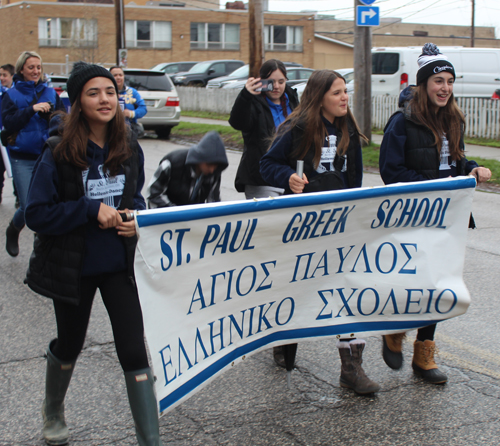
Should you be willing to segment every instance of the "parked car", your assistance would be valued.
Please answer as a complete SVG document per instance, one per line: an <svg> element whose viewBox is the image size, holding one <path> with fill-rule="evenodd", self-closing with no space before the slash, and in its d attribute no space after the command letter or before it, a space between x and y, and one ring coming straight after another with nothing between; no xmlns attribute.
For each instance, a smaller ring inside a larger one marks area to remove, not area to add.
<svg viewBox="0 0 500 446"><path fill-rule="evenodd" d="M248 79L249 75L249 64L240 67L228 75L219 77L208 81L206 87L207 89L222 88L229 83Z"/></svg>
<svg viewBox="0 0 500 446"><path fill-rule="evenodd" d="M232 72L238 68L244 65L244 62L240 60L211 60L209 61L201 62L195 65L187 72L179 73L172 78L175 85L190 86L206 86L207 82L212 79L217 77L224 76Z"/></svg>
<svg viewBox="0 0 500 446"><path fill-rule="evenodd" d="M200 62L196 61L184 61L182 62L176 62L162 63L158 64L151 68L151 70L162 71L168 75L172 76L180 72L184 72L189 70L196 64Z"/></svg>
<svg viewBox="0 0 500 446"><path fill-rule="evenodd" d="M138 90L145 102L147 109L147 114L142 118L137 121L144 126L145 130L154 130L159 138L168 138L173 127L179 124L181 111L178 94L170 79L163 71L159 71L140 69L124 69L125 79L125 84Z"/></svg>
<svg viewBox="0 0 500 446"><path fill-rule="evenodd" d="M287 84L291 86L302 83L308 79L314 70L314 69L292 66L294 67L287 66L287 75L288 79ZM247 78L243 80L230 82L222 86L222 88L233 89L241 89L245 86Z"/></svg>
<svg viewBox="0 0 500 446"><path fill-rule="evenodd" d="M346 81L347 93L350 95L354 93L354 68L346 68L344 69L340 69L334 70L344 77ZM299 98L300 98L308 82L303 82L295 85L294 87L297 91Z"/></svg>
<svg viewBox="0 0 500 446"><path fill-rule="evenodd" d="M226 86L227 84L242 80L247 80L249 76L249 66L248 64L239 68L233 72L226 76L218 77L209 81L206 86L207 89L222 88ZM302 65L297 63L291 62L284 62L284 65L288 67L302 67Z"/></svg>
<svg viewBox="0 0 500 446"><path fill-rule="evenodd" d="M66 91L66 84L68 79L68 75L60 75L48 74L47 77L49 81L49 86L50 86L55 89L58 94L61 95L62 91Z"/></svg>

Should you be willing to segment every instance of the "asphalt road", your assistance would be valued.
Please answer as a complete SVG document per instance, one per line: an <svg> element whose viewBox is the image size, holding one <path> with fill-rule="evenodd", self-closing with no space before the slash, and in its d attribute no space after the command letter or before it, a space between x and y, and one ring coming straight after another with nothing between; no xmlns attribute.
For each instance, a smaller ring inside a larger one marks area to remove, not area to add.
<svg viewBox="0 0 500 446"><path fill-rule="evenodd" d="M472 305L464 316L439 324L436 338L441 352L437 361L450 378L448 384L441 386L426 384L414 376L411 369L411 356L414 331L408 338L404 365L401 371L390 370L381 359L381 340L377 337L368 338L364 366L369 376L382 386L377 396L361 397L339 386L340 361L333 340L306 342L299 345L296 368L292 376L291 387L287 389L285 372L274 365L270 351L258 353L224 374L176 409L160 418L163 445L202 446L222 445L241 446L277 445L400 446L490 446L499 444L500 432L499 408L500 390L500 326L497 301L500 270L500 194L476 192L473 211L479 228L469 232L466 256L465 279L472 296ZM43 354L49 341L57 335L51 301L32 293L23 282L33 238L29 229L21 233L21 254L11 259L3 249L5 230L14 212L11 183L8 179L0 209L0 285L0 446L43 446L40 409L44 392L45 361ZM100 299L96 298L85 346L76 367L66 400L66 418L70 429L72 445L136 445L132 419L128 405L122 373L116 356L108 317ZM162 155L179 145L145 138L142 143L146 156L146 176L149 181ZM230 165L223 175L222 200L244 199L232 188L239 153L229 152ZM364 185L381 185L378 175L365 174Z"/></svg>

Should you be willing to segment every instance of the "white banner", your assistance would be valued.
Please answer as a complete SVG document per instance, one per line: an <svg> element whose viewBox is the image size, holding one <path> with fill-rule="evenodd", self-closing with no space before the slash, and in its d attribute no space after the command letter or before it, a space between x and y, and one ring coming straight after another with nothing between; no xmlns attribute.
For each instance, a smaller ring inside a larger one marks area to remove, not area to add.
<svg viewBox="0 0 500 446"><path fill-rule="evenodd" d="M135 268L147 339L157 380L156 387L160 411L170 410L205 385L213 378L249 355L272 346L325 337L376 334L409 330L463 314L468 308L470 297L462 278L467 232L475 183L474 177L453 179L281 197L274 199L217 203L142 211L136 217L139 234Z"/></svg>

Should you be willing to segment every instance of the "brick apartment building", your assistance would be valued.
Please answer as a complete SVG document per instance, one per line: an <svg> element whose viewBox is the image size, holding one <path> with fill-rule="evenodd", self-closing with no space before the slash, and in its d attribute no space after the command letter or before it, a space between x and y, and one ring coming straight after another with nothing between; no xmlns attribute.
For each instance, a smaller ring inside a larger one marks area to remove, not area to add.
<svg viewBox="0 0 500 446"><path fill-rule="evenodd" d="M206 9L208 0L204 0L205 9L175 6L176 2L172 1L162 7L158 1L142 5L133 3L126 4L124 8L126 46L128 50L128 67L149 68L158 63L164 62L190 60L199 61L223 58L249 61L249 38L248 11L242 10ZM70 62L82 59L107 64L114 64L116 60L116 39L115 8L113 4L46 1L27 1L11 3L7 0L2 0L0 11L3 38L0 47L0 63L15 63L19 54L25 50L36 50L42 57L44 63L64 64L67 55ZM309 14L281 13L264 13L264 22L266 41L266 58L273 58L300 63L308 67L314 64L314 17Z"/></svg>
<svg viewBox="0 0 500 446"><path fill-rule="evenodd" d="M244 9L219 9L219 0L122 0L124 4L125 35L129 67L148 68L162 62L190 60L199 61L224 58L249 61L249 40L248 12ZM40 53L48 72L63 73L67 68L66 61L72 62L81 59L113 66L116 62L116 25L114 0L34 0L18 2L11 0L0 0L0 21L4 37L0 46L0 63L14 63L23 50L34 50ZM312 13L275 13L265 12L264 17L265 57L300 63L312 69L353 67L353 22ZM380 26L372 28L372 46L420 46L430 40L440 46L450 45L470 46L470 27L403 23L398 19L383 19ZM494 27L475 27L475 47L500 47L500 40L495 38ZM244 8L243 2L237 1L230 6Z"/></svg>

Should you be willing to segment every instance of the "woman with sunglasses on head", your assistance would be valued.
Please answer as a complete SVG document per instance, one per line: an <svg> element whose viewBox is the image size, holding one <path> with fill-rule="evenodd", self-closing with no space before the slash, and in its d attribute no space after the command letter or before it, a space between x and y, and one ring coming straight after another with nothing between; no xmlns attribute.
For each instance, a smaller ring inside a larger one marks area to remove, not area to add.
<svg viewBox="0 0 500 446"><path fill-rule="evenodd" d="M144 182L144 158L142 150L128 128L118 102L118 87L112 74L102 66L77 62L67 82L67 91L72 108L70 114L59 116L59 136L49 138L35 168L27 202L26 223L37 234L26 280L32 291L53 299L58 337L50 342L47 352L46 391L42 408L44 438L49 445L59 445L68 443L69 432L64 419L64 401L76 361L83 347L94 298L98 288L110 318L117 354L123 371L139 445L161 446L156 400L153 388L153 377L146 352L142 314L134 277L134 257L137 240L133 211L147 208L141 192Z"/></svg>

